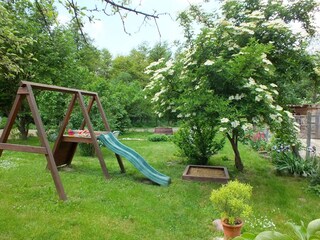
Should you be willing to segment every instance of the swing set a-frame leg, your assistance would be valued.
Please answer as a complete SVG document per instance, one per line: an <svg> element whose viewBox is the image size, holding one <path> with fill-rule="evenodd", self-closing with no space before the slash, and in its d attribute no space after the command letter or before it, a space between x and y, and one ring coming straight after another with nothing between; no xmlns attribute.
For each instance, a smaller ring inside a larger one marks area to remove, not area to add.
<svg viewBox="0 0 320 240"><path fill-rule="evenodd" d="M13 105L9 114L7 124L4 130L0 139L0 157L4 149L37 153L44 154L46 157L49 168L59 197L62 201L67 199L55 162L43 125L42 121L39 114L39 111L36 104L35 98L33 94L31 86L27 85L27 86L19 88ZM11 144L7 144L8 138L13 125L21 106L22 102L26 97L34 119L40 139L42 147L27 146L21 145Z"/></svg>
<svg viewBox="0 0 320 240"><path fill-rule="evenodd" d="M97 157L99 161L101 168L106 179L109 179L110 177L105 163L103 157L101 150L97 141L89 115L88 110L90 111L91 106L90 106L91 104L92 106L93 100L89 106L89 109L86 108L83 97L80 91L79 93L78 91L77 98L79 101L80 107L82 111L84 118L84 122L88 129L92 138L92 143L96 152ZM83 128L84 126L85 125L80 126Z"/></svg>
<svg viewBox="0 0 320 240"><path fill-rule="evenodd" d="M23 95L17 94L10 112L7 123L3 131L0 139L0 143L6 143L8 139L9 135L13 125L18 112L21 106L22 102L25 97L25 95ZM0 149L0 156L1 156L4 149Z"/></svg>
<svg viewBox="0 0 320 240"><path fill-rule="evenodd" d="M54 183L60 199L63 200L67 200L67 197L64 190L58 171L57 167L54 160L53 154L48 141L47 138L41 118L39 114L39 110L36 103L35 98L30 85L27 85L26 87L28 91L27 99L35 122L41 143L41 145L45 147L47 151L45 155L47 160L48 166L52 176Z"/></svg>
<svg viewBox="0 0 320 240"><path fill-rule="evenodd" d="M96 94L95 99L95 100L97 104L98 109L106 130L109 132L111 131L110 127L109 125L105 114L101 103L98 96ZM116 153L115 155L118 162L119 168L120 166L121 173L125 173L126 172L125 169L121 156Z"/></svg>

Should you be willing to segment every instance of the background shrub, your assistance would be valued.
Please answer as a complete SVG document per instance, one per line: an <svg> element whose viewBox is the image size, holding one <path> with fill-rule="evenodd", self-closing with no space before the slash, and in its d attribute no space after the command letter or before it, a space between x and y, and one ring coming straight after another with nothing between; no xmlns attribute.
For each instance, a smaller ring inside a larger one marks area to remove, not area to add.
<svg viewBox="0 0 320 240"><path fill-rule="evenodd" d="M94 157L95 155L95 150L93 144L83 143L79 143L79 148L81 157L82 156L87 156Z"/></svg>
<svg viewBox="0 0 320 240"><path fill-rule="evenodd" d="M316 157L316 169L315 173L311 176L310 183L308 189L316 194L320 197L320 161L319 157Z"/></svg>
<svg viewBox="0 0 320 240"><path fill-rule="evenodd" d="M0 117L0 129L3 129L5 126L7 122L7 118L5 117Z"/></svg>
<svg viewBox="0 0 320 240"><path fill-rule="evenodd" d="M170 137L166 135L162 134L152 134L154 135L150 135L148 138L149 141L154 142L164 142L169 141Z"/></svg>
<svg viewBox="0 0 320 240"><path fill-rule="evenodd" d="M317 170L317 167L316 158L312 157L305 159L299 156L297 156L291 151L289 146L285 146L281 145L280 147L275 148L271 155L273 164L274 164L275 168L278 172L295 176L298 176L309 177L315 174Z"/></svg>
<svg viewBox="0 0 320 240"><path fill-rule="evenodd" d="M206 165L208 162L210 157L218 152L223 147L225 142L225 138L223 138L219 141L215 141L216 131L212 127L203 125L197 127L195 126L190 126L187 124L180 128L173 138L173 142L178 146L183 154L187 157L189 162L193 164L202 165Z"/></svg>

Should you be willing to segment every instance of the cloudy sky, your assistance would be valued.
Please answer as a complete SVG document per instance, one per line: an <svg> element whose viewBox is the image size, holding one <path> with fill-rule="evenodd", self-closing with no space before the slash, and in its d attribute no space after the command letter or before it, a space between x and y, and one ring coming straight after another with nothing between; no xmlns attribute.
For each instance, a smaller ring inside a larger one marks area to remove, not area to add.
<svg viewBox="0 0 320 240"><path fill-rule="evenodd" d="M191 3L201 3L203 0L132 0L132 6L137 8L137 10L153 14L155 10L158 14L165 13L167 14L161 15L157 21L159 31L154 21L152 20L142 26L143 17L132 13L128 15L125 24L126 29L131 35L125 33L122 22L119 16L106 16L102 14L93 13L101 20L97 20L93 23L86 23L84 30L94 39L94 43L99 49L106 48L115 56L119 54L127 54L134 48L143 42L148 42L150 46L151 46L160 41L167 41L170 45L176 40L183 40L183 34L182 29L175 20L179 11L186 10ZM59 18L62 22L66 22L71 16L60 7L59 8ZM82 6L86 5L90 8L94 8L94 4L98 4L102 1L92 1L93 5L88 6L88 0L77 0L78 4ZM216 3L212 3L204 5L213 9L216 7Z"/></svg>

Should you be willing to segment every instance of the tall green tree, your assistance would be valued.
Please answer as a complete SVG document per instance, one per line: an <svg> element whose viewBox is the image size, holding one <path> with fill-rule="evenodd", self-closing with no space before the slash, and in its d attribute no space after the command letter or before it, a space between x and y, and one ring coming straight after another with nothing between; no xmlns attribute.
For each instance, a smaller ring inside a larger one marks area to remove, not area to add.
<svg viewBox="0 0 320 240"><path fill-rule="evenodd" d="M28 52L26 49L34 43L34 39L32 37L25 35L21 35L19 26L16 24L15 15L13 12L8 10L3 2L0 2L0 71L0 99L1 97L0 106L0 115L8 115L9 113L11 104L14 98L14 94L16 90L17 86L17 81L14 79L17 75L25 73L24 67L34 61L34 57L32 53Z"/></svg>
<svg viewBox="0 0 320 240"><path fill-rule="evenodd" d="M99 56L99 60L96 71L97 75L104 78L105 79L109 79L111 76L112 58L112 56L110 52L106 49L102 49L100 52Z"/></svg>
<svg viewBox="0 0 320 240"><path fill-rule="evenodd" d="M57 13L53 6L53 1L49 0L43 1L35 1L21 0L13 2L9 1L2 5L6 10L11 18L12 28L17 37L24 38L27 36L31 39L33 44L24 45L21 41L20 55L18 61L19 71L12 72L9 81L5 78L1 78L1 85L7 97L3 98L6 108L2 109L7 116L9 111L19 83L22 80L37 82L56 85L76 88L80 88L95 77L94 71L97 70L93 61L101 53L88 43L80 45L80 42L75 42L75 33L71 27L62 27L57 24ZM35 92L40 110L42 113L43 120L48 128L53 126L57 127L65 111L68 98L64 95L50 92ZM27 106L23 105L18 115L16 123L23 138L27 137L29 126L33 121ZM14 44L7 40L4 43L4 49L14 49ZM30 56L32 56L33 61L30 61Z"/></svg>

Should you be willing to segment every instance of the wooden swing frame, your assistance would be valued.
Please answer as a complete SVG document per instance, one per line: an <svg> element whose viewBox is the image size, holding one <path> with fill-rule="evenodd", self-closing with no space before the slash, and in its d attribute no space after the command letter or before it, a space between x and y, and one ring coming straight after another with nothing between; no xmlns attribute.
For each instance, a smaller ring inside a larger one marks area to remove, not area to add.
<svg viewBox="0 0 320 240"><path fill-rule="evenodd" d="M43 84L24 81L21 81L12 107L7 122L0 139L0 157L1 157L3 150L26 152L44 154L47 160L47 165L51 173L58 195L61 200L68 200L62 184L58 171L58 166L70 165L76 150L78 143L89 143L93 145L103 173L106 179L110 178L101 150L97 141L97 137L94 131L89 114L94 104L96 104L106 132L110 132L111 131L101 103L97 93L75 89ZM62 93L72 94L72 97L58 133L53 149L51 150L49 143L39 111L33 91L33 89L61 92ZM26 98L34 120L40 140L41 146L33 146L7 143L9 135L22 103L25 98ZM64 136L64 134L72 113L72 111L77 101L78 101L84 118L79 130L83 130L86 125L91 137ZM125 170L121 157L117 154L115 154L120 168L124 174ZM85 105L84 96L89 96L90 98L88 105Z"/></svg>

